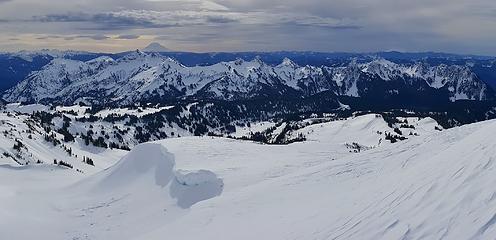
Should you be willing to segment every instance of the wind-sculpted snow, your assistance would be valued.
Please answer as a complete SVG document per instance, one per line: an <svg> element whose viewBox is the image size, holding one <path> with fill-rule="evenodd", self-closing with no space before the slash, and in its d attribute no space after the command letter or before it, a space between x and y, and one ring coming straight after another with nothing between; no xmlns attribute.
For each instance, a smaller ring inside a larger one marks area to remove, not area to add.
<svg viewBox="0 0 496 240"><path fill-rule="evenodd" d="M106 171L105 175L102 179L96 186L97 190L104 191L108 191L112 189L123 188L138 181L149 181L161 187L163 187L169 184L174 176L174 171L175 163L174 156L163 147L157 144L142 144L134 147L132 151L122 158L117 164Z"/></svg>
<svg viewBox="0 0 496 240"><path fill-rule="evenodd" d="M188 208L198 202L221 195L223 187L223 181L217 177L215 173L205 170L193 171L187 172L175 170L175 159L174 155L168 152L166 148L159 144L153 143L147 143L136 146L114 166L105 171L102 176L97 177L99 180L92 182L91 192L102 193L107 193L115 191L120 192L132 193L132 189L139 189L144 194L155 185L160 189L159 191L169 192L169 197L164 197L163 201L167 201L167 198L172 202L176 202L179 207L184 208Z"/></svg>
<svg viewBox="0 0 496 240"><path fill-rule="evenodd" d="M252 61L239 60L228 62L223 62L208 66L187 67L172 59L152 53L148 54L139 50L116 60L106 57L101 57L85 62L62 59L55 59L41 70L33 73L26 79L6 93L2 98L10 102L51 102L69 104L80 102L130 104L135 102L162 101L188 96L229 100L261 98L270 98L275 96L296 97L305 97L329 90L337 95L359 97L374 95L396 95L411 91L423 92L430 89L441 98L452 101L464 99L475 100L494 99L494 92L466 66L448 65L431 66L424 63L406 64L398 64L382 59L361 63L353 61L347 65L335 67L321 66L299 66L288 58L276 66L269 65L257 58Z"/></svg>

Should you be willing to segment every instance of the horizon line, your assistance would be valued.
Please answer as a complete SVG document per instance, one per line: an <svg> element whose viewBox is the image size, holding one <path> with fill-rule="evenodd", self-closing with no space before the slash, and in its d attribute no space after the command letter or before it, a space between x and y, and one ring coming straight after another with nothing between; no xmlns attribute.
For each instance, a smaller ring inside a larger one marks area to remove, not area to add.
<svg viewBox="0 0 496 240"><path fill-rule="evenodd" d="M468 53L458 53L438 51L431 50L421 51L412 51L390 50L384 50L363 52L343 51L328 51L306 50L271 50L267 51L261 50L250 50L228 51L204 51L206 52L188 51L175 50L165 51L144 51L138 48L125 51L114 52L92 51L72 49L63 49L39 48L41 49L29 50L25 49L16 51L1 51L0 49L0 54L16 54L24 52L33 53L48 51L71 52L75 52L95 54L117 55L122 54L128 53L139 50L148 53L178 53L201 54L209 54L230 53L234 54L239 53L260 53L264 54L277 53L307 53L330 54L341 54L360 55L388 53L411 54L438 54L458 56L465 57L475 57L496 58L496 55L488 55Z"/></svg>

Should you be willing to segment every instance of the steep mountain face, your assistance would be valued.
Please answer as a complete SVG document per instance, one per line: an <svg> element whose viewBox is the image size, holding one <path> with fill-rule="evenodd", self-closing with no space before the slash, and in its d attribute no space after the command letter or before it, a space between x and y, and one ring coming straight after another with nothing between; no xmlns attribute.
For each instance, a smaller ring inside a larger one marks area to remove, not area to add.
<svg viewBox="0 0 496 240"><path fill-rule="evenodd" d="M31 73L39 70L48 63L53 59L43 56L33 58L29 61L18 57L14 57L9 54L5 53L0 53L0 91L2 92L11 88L23 80Z"/></svg>
<svg viewBox="0 0 496 240"><path fill-rule="evenodd" d="M13 87L20 82L24 80L34 71L39 71L52 60L58 58L70 59L82 61L87 61L102 56L102 54L85 52L48 50L42 50L38 51L22 51L14 53L0 53L0 92L3 92Z"/></svg>
<svg viewBox="0 0 496 240"><path fill-rule="evenodd" d="M276 66L267 65L259 57L249 62L241 59L229 62L223 62L208 66L187 67L172 59L158 54L148 54L138 50L117 60L107 57L100 57L86 62L66 59L55 59L39 71L34 72L26 79L4 94L3 99L10 102L48 102L69 104L78 102L131 104L137 102L158 102L185 97L189 97L226 100L238 100L284 98L303 98L323 92L330 92L338 96L344 96L368 98L421 98L426 96L444 101L469 100L494 100L494 91L466 66L448 65L431 66L425 63L405 64L398 64L382 59L378 59L364 63L352 62L344 66L330 67L300 66L289 59L284 59L282 63Z"/></svg>
<svg viewBox="0 0 496 240"><path fill-rule="evenodd" d="M478 100L482 100L490 98L489 94L493 94L492 90L473 73L468 66L460 66L454 65L450 66L443 64L436 67L432 68L425 64L417 64L410 68L408 72L412 77L425 79L430 87L438 89L447 89L450 93L450 99L453 100L463 99Z"/></svg>
<svg viewBox="0 0 496 240"><path fill-rule="evenodd" d="M72 84L78 84L82 80L98 73L109 65L113 63L113 59L106 57L101 57L85 62L74 60L64 59L58 58L53 60L39 71L29 75L27 79L21 82L15 87L9 91L11 96L18 96L14 101L25 102L37 102L61 92L62 91ZM7 102L14 99L6 97Z"/></svg>

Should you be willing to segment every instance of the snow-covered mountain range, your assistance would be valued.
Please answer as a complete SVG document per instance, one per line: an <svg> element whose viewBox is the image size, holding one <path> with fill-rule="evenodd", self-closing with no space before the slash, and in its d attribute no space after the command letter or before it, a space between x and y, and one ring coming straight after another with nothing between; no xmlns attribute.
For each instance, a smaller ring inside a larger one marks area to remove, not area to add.
<svg viewBox="0 0 496 240"><path fill-rule="evenodd" d="M26 61L31 62L32 62L34 58L41 57L62 58L67 58L76 57L82 55L91 55L95 56L99 54L88 52L82 51L66 50L66 51L51 49L41 49L43 50L33 51L23 50L18 52L14 52L10 54L11 59L12 58L20 58Z"/></svg>
<svg viewBox="0 0 496 240"><path fill-rule="evenodd" d="M354 62L341 66L300 66L286 57L282 63L274 66L264 63L259 57L251 61L238 60L218 63L213 65L188 67L171 58L153 53L146 53L138 50L115 60L110 57L102 56L89 61L82 61L57 58L53 60L39 71L34 72L3 95L3 99L9 102L45 102L63 104L70 104L79 102L131 104L137 102L159 102L186 97L228 100L241 100L267 98L303 98L323 92L330 92L338 96L363 97L361 98L384 96L420 97L424 94L447 101L466 100L491 100L495 98L494 91L466 66L444 64L433 66L425 63L399 64L380 58L363 63Z"/></svg>

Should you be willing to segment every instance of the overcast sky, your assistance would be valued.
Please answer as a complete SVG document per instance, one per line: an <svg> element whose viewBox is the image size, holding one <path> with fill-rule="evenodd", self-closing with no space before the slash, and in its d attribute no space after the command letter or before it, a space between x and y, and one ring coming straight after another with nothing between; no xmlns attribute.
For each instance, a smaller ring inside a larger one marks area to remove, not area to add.
<svg viewBox="0 0 496 240"><path fill-rule="evenodd" d="M158 42L173 50L206 52L211 51L262 51L295 50L365 52L388 50L411 51L441 51L445 52L496 55L496 1L491 0L216 0L0 0L0 51L13 51L24 49L52 48L112 52L141 48L152 42Z"/></svg>

